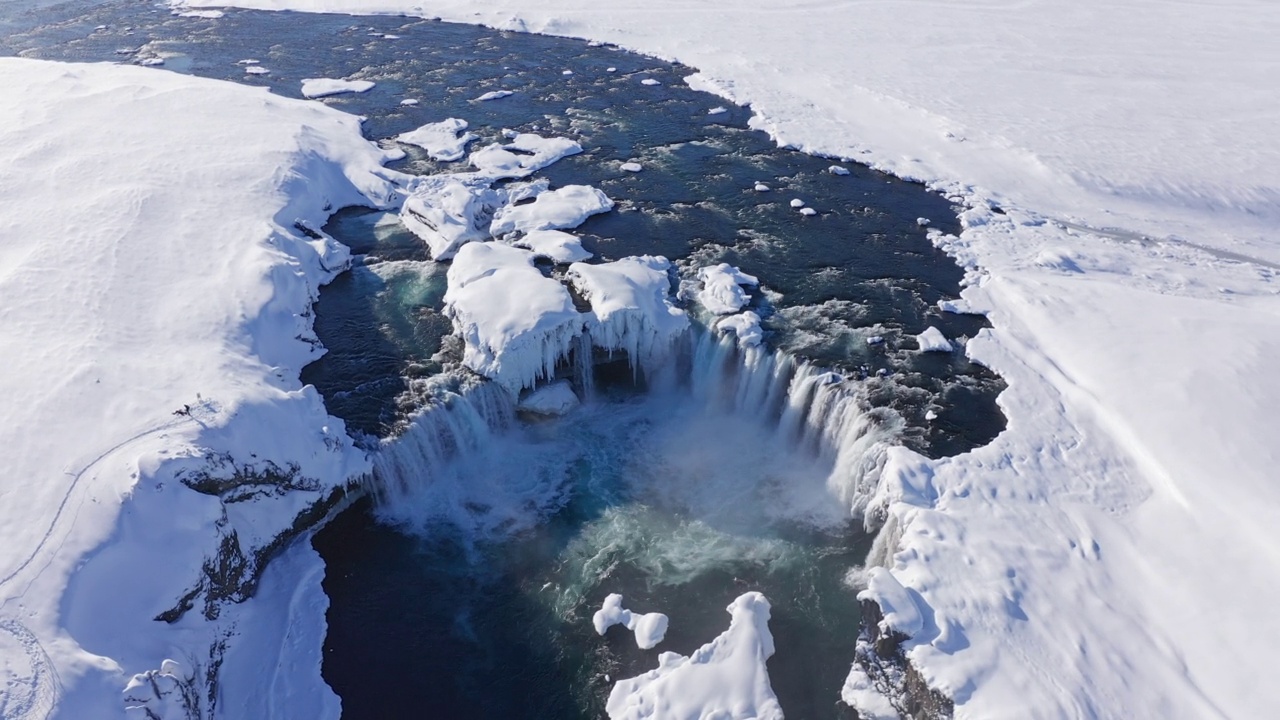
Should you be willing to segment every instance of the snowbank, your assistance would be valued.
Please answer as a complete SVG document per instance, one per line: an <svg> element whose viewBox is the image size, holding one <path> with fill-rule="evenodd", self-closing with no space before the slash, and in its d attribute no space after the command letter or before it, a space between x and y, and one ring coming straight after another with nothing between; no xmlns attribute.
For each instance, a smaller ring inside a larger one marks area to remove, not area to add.
<svg viewBox="0 0 1280 720"><path fill-rule="evenodd" d="M303 79L301 91L304 97L314 99L344 93L361 93L369 91L376 86L374 82L365 80L319 79Z"/></svg>
<svg viewBox="0 0 1280 720"><path fill-rule="evenodd" d="M336 717L339 703L318 675L324 603L289 604L261 566L278 553L293 557L276 586L316 590L317 557L284 549L337 502L346 483L370 467L312 387L299 384L298 371L320 353L309 323L318 288L350 262L346 249L316 231L336 207L389 204L394 190L383 152L362 138L358 119L313 102L285 99L256 88L127 66L65 64L3 57L0 67L0 191L6 199L0 210L0 293L5 299L0 342L0 442L6 449L0 511L0 715L42 718L56 703L58 718L123 718L127 703L163 711L164 699L122 695L132 676L154 670L158 688L185 683L205 713L209 677L236 678L221 685L227 709L255 696L253 717ZM286 689L296 703L263 701ZM278 631L286 622L297 629L286 641Z"/></svg>
<svg viewBox="0 0 1280 720"><path fill-rule="evenodd" d="M464 119L448 118L440 122L424 124L415 130L398 135L396 139L401 142L414 145L426 149L430 158L441 161L456 161L464 157L466 145L477 139L477 135L466 131L468 124Z"/></svg>
<svg viewBox="0 0 1280 720"><path fill-rule="evenodd" d="M771 606L761 593L751 592L738 597L726 610L733 616L728 630L687 657L668 652L660 654L658 668L635 678L620 680L610 694L606 709L611 720L684 720L692 718L751 718L757 720L782 720L783 715L769 682L766 660L774 654L773 638L768 628Z"/></svg>
<svg viewBox="0 0 1280 720"><path fill-rule="evenodd" d="M574 287L590 302L592 310L585 323L594 346L611 351L624 350L634 368L648 368L666 356L674 342L689 326L685 312L671 304L670 262L661 256L639 256L597 265L574 263L569 268L567 276Z"/></svg>
<svg viewBox="0 0 1280 720"><path fill-rule="evenodd" d="M747 305L749 299L743 286L755 287L758 283L758 279L726 263L721 263L715 266L699 268L697 278L703 282L703 288L698 294L698 300L707 310L716 315L729 315L737 312Z"/></svg>
<svg viewBox="0 0 1280 720"><path fill-rule="evenodd" d="M574 339L582 330L583 321L565 287L555 280L544 276L534 265L534 253L498 243L469 243L459 250L447 272L448 288L444 298L444 311L465 343L464 364L470 369L499 383L514 394L542 379L551 377L558 361L567 356Z"/></svg>

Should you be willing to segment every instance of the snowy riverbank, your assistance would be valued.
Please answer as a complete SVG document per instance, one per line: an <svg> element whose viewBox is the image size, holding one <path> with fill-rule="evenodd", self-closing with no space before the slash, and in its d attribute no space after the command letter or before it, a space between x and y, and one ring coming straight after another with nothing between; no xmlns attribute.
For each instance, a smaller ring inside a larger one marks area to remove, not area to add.
<svg viewBox="0 0 1280 720"><path fill-rule="evenodd" d="M298 383L299 370L318 355L309 310L320 286L349 264L347 249L316 232L331 211L349 204L386 204L395 191L384 153L361 137L358 119L315 103L284 99L257 89L128 66L67 64L0 58L0 183L0 293L6 300L0 319L0 391L7 398L0 415L6 474L0 492L0 716L42 718L56 700L59 718L143 716L143 706L167 718L194 702L205 713L213 699L203 691L206 672L222 677L218 711L232 717L262 716L264 697L287 704L290 717L337 717L338 701L319 676L324 607L319 558L306 543L295 544L262 576L259 570L305 527L340 503L344 486L370 469L364 453L352 447L341 421L327 415L317 392ZM239 605L254 590L268 600ZM133 674L146 674L121 694Z"/></svg>

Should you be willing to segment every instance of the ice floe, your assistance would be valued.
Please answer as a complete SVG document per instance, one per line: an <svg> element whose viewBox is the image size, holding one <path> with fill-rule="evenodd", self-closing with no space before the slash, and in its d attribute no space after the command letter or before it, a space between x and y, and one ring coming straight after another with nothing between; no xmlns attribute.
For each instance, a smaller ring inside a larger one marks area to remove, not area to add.
<svg viewBox="0 0 1280 720"><path fill-rule="evenodd" d="M923 332L916 336L920 352L951 352L953 349L952 343L946 338L938 328L930 326Z"/></svg>
<svg viewBox="0 0 1280 720"><path fill-rule="evenodd" d="M432 159L443 161L459 161L465 154L466 145L479 138L474 133L466 132L468 124L464 119L448 118L438 122L425 124L414 130L396 136L397 141L424 148Z"/></svg>
<svg viewBox="0 0 1280 720"><path fill-rule="evenodd" d="M374 81L318 78L302 79L302 87L301 91L304 97L314 99L344 93L362 93L371 90L375 85Z"/></svg>

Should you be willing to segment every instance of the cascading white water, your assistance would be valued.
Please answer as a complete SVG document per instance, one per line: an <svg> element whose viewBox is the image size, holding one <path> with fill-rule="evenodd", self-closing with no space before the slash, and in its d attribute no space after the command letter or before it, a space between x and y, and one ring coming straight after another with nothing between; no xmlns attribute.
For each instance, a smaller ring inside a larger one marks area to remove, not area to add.
<svg viewBox="0 0 1280 720"><path fill-rule="evenodd" d="M807 496L794 504L810 515L820 493L846 517L861 517L874 490L886 447L900 428L893 416L867 411L856 384L781 352L755 347L739 348L733 337L694 330L686 335L679 357L648 376L686 376L648 385L650 410L619 414L583 411L562 420L528 426L516 420L514 398L499 385L469 374L445 375L426 381L428 401L399 436L385 441L374 460L374 492L382 517L419 530L443 522L483 537L527 528L564 503L575 454L623 451L599 447L626 443L635 423L682 422L685 435L706 432L706 445L720 444L725 433L764 432L779 452L795 456L795 463L814 464L825 476L825 488L791 488L786 491ZM579 342L571 371L579 393L590 397L594 383L588 340ZM723 448L698 447L699 457L732 451ZM573 427L575 423L596 423L595 429ZM690 452L681 448L668 462Z"/></svg>

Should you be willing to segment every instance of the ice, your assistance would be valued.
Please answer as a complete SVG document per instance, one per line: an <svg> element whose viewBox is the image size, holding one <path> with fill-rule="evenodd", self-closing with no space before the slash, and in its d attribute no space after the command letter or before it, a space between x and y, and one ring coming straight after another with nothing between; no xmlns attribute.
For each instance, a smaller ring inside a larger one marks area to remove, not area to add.
<svg viewBox="0 0 1280 720"><path fill-rule="evenodd" d="M404 226L428 244L433 258L439 261L451 258L467 242L489 239L490 235L489 226L496 211L504 202L504 197L490 187L492 180L484 176L461 174L444 174L422 177L402 205L400 216Z"/></svg>
<svg viewBox="0 0 1280 720"><path fill-rule="evenodd" d="M473 152L470 157L470 163L482 173L496 177L507 178L525 177L566 157L583 152L580 144L565 138L547 138L531 133L519 133L506 145L490 145Z"/></svg>
<svg viewBox="0 0 1280 720"><path fill-rule="evenodd" d="M476 98L477 101L489 101L504 98L515 94L514 91L504 90L500 90L496 91L490 91L483 94Z"/></svg>
<svg viewBox="0 0 1280 720"><path fill-rule="evenodd" d="M758 285L758 279L754 276L744 273L737 268L726 263L721 263L714 266L699 268L697 278L703 282L703 288L698 292L697 299L707 310L716 315L729 315L737 312L747 304L749 300L745 287L754 287Z"/></svg>
<svg viewBox="0 0 1280 720"><path fill-rule="evenodd" d="M790 207L795 208L801 208L805 206L805 201L799 198L795 198L790 201Z"/></svg>
<svg viewBox="0 0 1280 720"><path fill-rule="evenodd" d="M317 78L302 80L302 95L307 98L318 98L345 93L361 93L369 91L375 86L375 82L364 80L352 80Z"/></svg>
<svg viewBox="0 0 1280 720"><path fill-rule="evenodd" d="M814 216L818 213L816 210L810 207L804 207L799 209L799 213L804 216Z"/></svg>
<svg viewBox="0 0 1280 720"><path fill-rule="evenodd" d="M580 238L571 234L557 230L536 230L527 233L511 242L518 247L523 247L532 251L535 256L547 258L559 264L567 264L586 260L592 257L592 253L585 250L582 246Z"/></svg>
<svg viewBox="0 0 1280 720"><path fill-rule="evenodd" d="M587 320L587 329L595 346L611 351L624 350L633 368L648 369L667 356L675 340L687 330L689 323L685 312L672 304L670 296L671 282L669 275L672 266L666 258L658 256L639 256L597 265L573 263L566 274L570 282L590 302L591 310Z"/></svg>
<svg viewBox="0 0 1280 720"><path fill-rule="evenodd" d="M651 78L646 78L641 80L641 84L648 86L652 86L661 85L661 82L655 79Z"/></svg>
<svg viewBox="0 0 1280 720"><path fill-rule="evenodd" d="M463 119L449 118L442 121L425 124L415 130L397 135L396 140L423 148L428 151L428 155L433 159L441 161L459 161L465 154L466 145L479 137L473 133L465 132L469 124Z"/></svg>
<svg viewBox="0 0 1280 720"><path fill-rule="evenodd" d="M643 166L639 163L635 162L627 162L620 165L620 169L627 172L637 173L643 170Z"/></svg>
<svg viewBox="0 0 1280 720"><path fill-rule="evenodd" d="M769 186L763 183L756 183L754 186L754 190L757 192L769 192L770 190Z"/></svg>
<svg viewBox="0 0 1280 720"><path fill-rule="evenodd" d="M250 66L245 67L244 73L252 75L262 75L269 74L270 70L264 67L257 65L250 65Z"/></svg>
<svg viewBox="0 0 1280 720"><path fill-rule="evenodd" d="M739 346L745 348L759 346L763 339L763 331L760 326L761 319L758 314L752 311L742 313L725 317L717 321L715 327L723 331L732 331L737 337Z"/></svg>
<svg viewBox="0 0 1280 720"><path fill-rule="evenodd" d="M399 104L403 106L411 106L419 104L419 100L412 98L407 98L401 100Z"/></svg>
<svg viewBox="0 0 1280 720"><path fill-rule="evenodd" d="M458 250L447 273L448 289L444 298L444 311L465 343L463 365L497 382L513 394L553 375L557 362L568 355L574 338L582 331L583 321L565 287L555 280L544 276L535 266L533 252L496 243L468 243Z"/></svg>
<svg viewBox="0 0 1280 720"><path fill-rule="evenodd" d="M921 227L926 227L931 224L931 220L923 217L919 217L916 221L917 225Z"/></svg>
<svg viewBox="0 0 1280 720"><path fill-rule="evenodd" d="M930 326L923 332L916 336L920 352L953 352L953 347L951 343L935 326Z"/></svg>
<svg viewBox="0 0 1280 720"><path fill-rule="evenodd" d="M592 215L607 212L613 208L613 202L599 189L581 185L570 185L539 194L532 203L504 206L494 215L490 229L492 235L501 235L512 232L529 232L543 230L552 230L576 227Z"/></svg>
<svg viewBox="0 0 1280 720"><path fill-rule="evenodd" d="M872 567L867 570L868 588L857 595L860 600L873 600L879 605L882 615L881 626L884 630L900 633L908 637L914 636L923 629L924 619L919 608L908 592L886 567Z"/></svg>
<svg viewBox="0 0 1280 720"><path fill-rule="evenodd" d="M668 628L669 620L665 614L657 613L636 614L622 607L623 599L621 595L614 593L607 596L600 609L594 613L592 622L598 635L604 635L611 626L620 624L633 631L637 645L642 650L652 649L662 641Z"/></svg>
<svg viewBox="0 0 1280 720"><path fill-rule="evenodd" d="M850 174L850 172L847 168L837 165L832 165L827 168L829 174L840 176L846 176Z"/></svg>
<svg viewBox="0 0 1280 720"><path fill-rule="evenodd" d="M737 598L726 608L732 617L728 630L687 657L668 652L659 655L657 668L635 678L617 681L605 706L611 720L677 720L722 719L782 720L783 714L770 685L766 662L774 653L773 639L768 627L770 608L768 601L759 592L749 592Z"/></svg>
<svg viewBox="0 0 1280 720"><path fill-rule="evenodd" d="M716 115L725 113L728 110L722 106L717 106L708 110L708 115Z"/></svg>
<svg viewBox="0 0 1280 720"><path fill-rule="evenodd" d="M516 406L519 410L540 415L553 416L559 416L564 415L580 404L579 399L568 381L558 381L538 388L525 396Z"/></svg>

